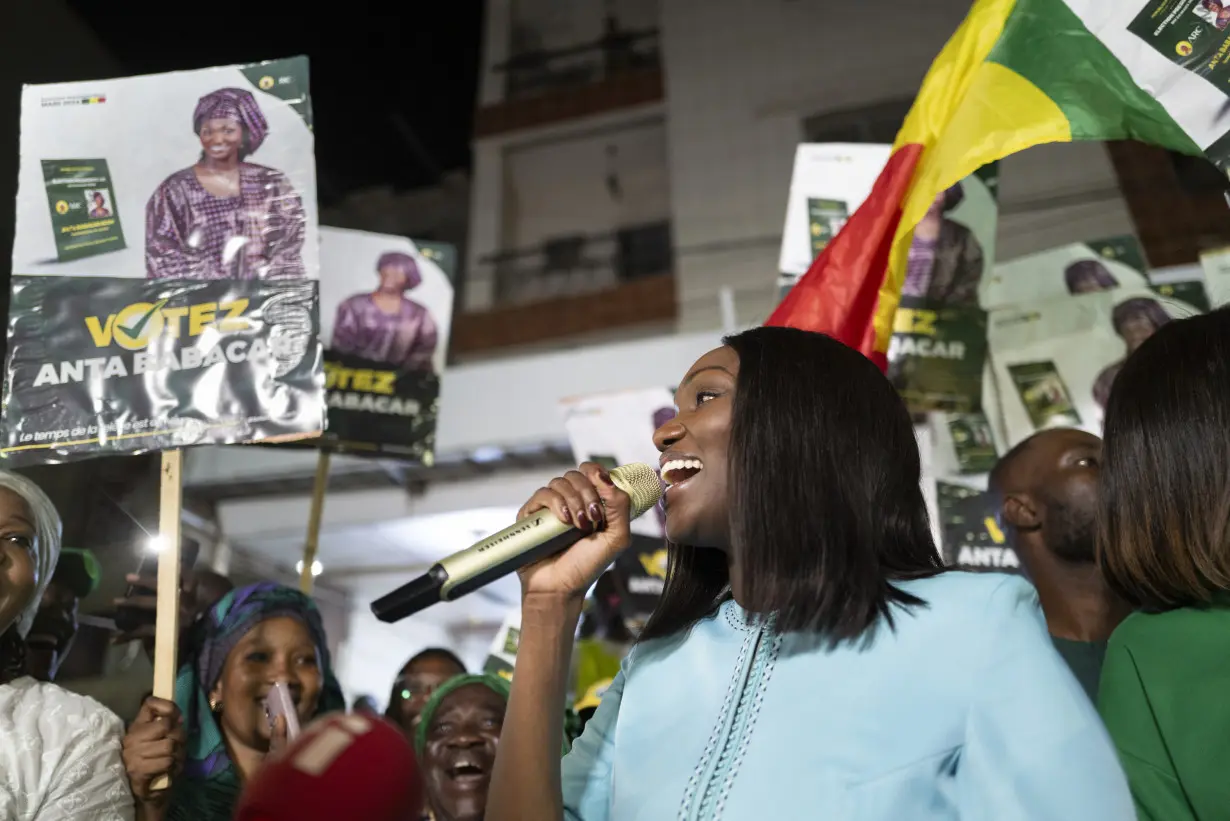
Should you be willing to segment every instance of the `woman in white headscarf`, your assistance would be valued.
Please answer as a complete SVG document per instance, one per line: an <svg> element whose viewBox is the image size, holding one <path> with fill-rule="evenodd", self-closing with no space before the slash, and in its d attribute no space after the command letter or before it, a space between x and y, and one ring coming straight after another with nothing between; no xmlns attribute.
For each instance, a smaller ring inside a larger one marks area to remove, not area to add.
<svg viewBox="0 0 1230 821"><path fill-rule="evenodd" d="M132 821L134 809L120 755L123 727L117 716L95 701L24 675L24 638L33 621L44 589L51 579L60 552L61 520L54 506L40 488L24 476L0 470L0 818L21 821Z"/></svg>

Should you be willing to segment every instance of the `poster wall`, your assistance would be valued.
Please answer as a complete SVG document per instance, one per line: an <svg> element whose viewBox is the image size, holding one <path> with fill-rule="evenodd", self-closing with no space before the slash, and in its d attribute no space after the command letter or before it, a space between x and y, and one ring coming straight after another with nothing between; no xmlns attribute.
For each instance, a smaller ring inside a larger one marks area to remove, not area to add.
<svg viewBox="0 0 1230 821"><path fill-rule="evenodd" d="M972 413L981 409L983 375L987 356L986 308L983 298L994 257L998 217L998 164L984 167L940 194L915 230L888 355L888 377L914 413L937 411Z"/></svg>
<svg viewBox="0 0 1230 821"><path fill-rule="evenodd" d="M306 57L275 62L119 79L24 87L21 110L21 146L1 454L10 464L201 444L288 440L316 434L323 428L323 374L318 337L316 180Z"/></svg>
<svg viewBox="0 0 1230 821"><path fill-rule="evenodd" d="M788 199L779 268L779 289L783 295L807 270L813 261L869 195L891 152L890 145L826 143L822 144L801 144L797 147Z"/></svg>
<svg viewBox="0 0 1230 821"><path fill-rule="evenodd" d="M1122 236L1071 244L998 265L984 280L983 298L989 310L990 374L983 384L983 412L979 414L936 413L928 415L930 459L935 479L935 507L945 562L965 569L1020 572L1020 564L997 520L996 500L986 493L987 473L1006 450L1044 427L1071 426L1101 434L1102 409L1125 356L1167 321L1207 310L1211 302L1201 279L1172 270L1155 276L1148 269L1141 246L1134 237Z"/></svg>
<svg viewBox="0 0 1230 821"><path fill-rule="evenodd" d="M1146 288L1150 285L1143 247L1134 236L1115 236L1066 245L997 264L987 279L983 295L985 308L992 309L1059 299L1118 288Z"/></svg>
<svg viewBox="0 0 1230 821"><path fill-rule="evenodd" d="M320 288L321 336L324 346L329 428L315 445L334 450L387 455L431 464L434 454L440 378L446 362L453 301L457 251L448 244L415 241L402 237L323 227L320 231L322 272Z"/></svg>
<svg viewBox="0 0 1230 821"><path fill-rule="evenodd" d="M1199 313L1199 307L1144 287L1122 287L1041 302L1027 303L991 312L990 324L991 355L1009 447L1040 429L1052 427L1074 427L1101 436L1103 413L1113 383L1127 356L1167 322Z"/></svg>
<svg viewBox="0 0 1230 821"><path fill-rule="evenodd" d="M635 462L657 466L659 455L652 438L655 430L675 416L673 390L664 387L608 393L567 399L562 402L565 425L577 461L592 461L610 468ZM628 601L623 614L632 628L637 629L652 611L662 591L666 574L665 509L660 505L631 523L636 548L626 551L616 562L613 568L619 588Z"/></svg>
<svg viewBox="0 0 1230 821"><path fill-rule="evenodd" d="M940 194L916 230L889 352L889 376L913 412L979 413L987 353L986 315L983 294L994 258L998 215L998 163L984 167ZM869 195L892 150L884 144L800 144L796 150L779 263L779 298L783 297Z"/></svg>

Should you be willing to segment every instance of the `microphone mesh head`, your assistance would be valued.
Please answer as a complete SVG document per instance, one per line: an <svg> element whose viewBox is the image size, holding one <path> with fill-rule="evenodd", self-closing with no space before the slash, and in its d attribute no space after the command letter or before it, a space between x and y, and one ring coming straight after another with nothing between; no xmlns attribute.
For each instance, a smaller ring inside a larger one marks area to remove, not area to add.
<svg viewBox="0 0 1230 821"><path fill-rule="evenodd" d="M661 498L663 490L661 481L653 468L643 463L634 463L610 470L610 475L614 485L628 494L631 500L631 517L635 519L654 507Z"/></svg>

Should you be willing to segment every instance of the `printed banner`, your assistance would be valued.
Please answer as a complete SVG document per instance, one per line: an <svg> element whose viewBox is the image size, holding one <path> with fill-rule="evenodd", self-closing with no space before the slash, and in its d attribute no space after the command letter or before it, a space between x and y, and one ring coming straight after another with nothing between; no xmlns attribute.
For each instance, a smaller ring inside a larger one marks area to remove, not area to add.
<svg viewBox="0 0 1230 821"><path fill-rule="evenodd" d="M316 317L316 282L271 282L258 280L148 281L111 278L18 276L13 281L1 457L13 464L58 461L86 455L184 447L189 445L297 438L320 426L323 400L321 358Z"/></svg>
<svg viewBox="0 0 1230 821"><path fill-rule="evenodd" d="M652 439L655 430L675 416L673 391L666 388L650 388L566 399L562 403L566 430L577 461L594 461L608 468L639 461L657 467L659 456ZM664 586L667 556L664 542L665 526L665 509L660 505L633 522L634 545L617 559L613 567L619 589L627 595L623 616L634 633L641 627L655 606Z"/></svg>
<svg viewBox="0 0 1230 821"><path fill-rule="evenodd" d="M998 216L998 165L992 163L938 195L931 209L915 229L901 300L894 318L894 330L888 353L888 376L913 412L945 411L969 413L981 408L982 380L987 352L986 316L980 295L985 289L984 276L993 262Z"/></svg>
<svg viewBox="0 0 1230 821"><path fill-rule="evenodd" d="M1216 91L1226 94L1230 75L1230 3L1226 0L1151 0L1128 26L1128 30L1169 60L1202 78ZM1230 139L1224 136L1208 148L1208 153L1223 171L1227 170L1226 149L1230 147ZM1221 107L1223 114L1226 108L1224 98Z"/></svg>
<svg viewBox="0 0 1230 821"><path fill-rule="evenodd" d="M783 295L808 268L817 256L868 196L876 179L885 166L892 146L875 144L827 144L801 144L797 147L787 207L779 267L779 289Z"/></svg>
<svg viewBox="0 0 1230 821"><path fill-rule="evenodd" d="M1007 545L1005 536L998 523L996 506L993 497L985 491L964 485L937 480L937 504L940 516L942 548L946 564L967 570L995 571L1020 574L1020 564L1014 550Z"/></svg>
<svg viewBox="0 0 1230 821"><path fill-rule="evenodd" d="M306 57L275 62L109 80L25 86L21 111L21 153L3 418L5 459L46 461L196 444L286 440L316 435L325 424L316 281L319 271L314 150Z"/></svg>
<svg viewBox="0 0 1230 821"><path fill-rule="evenodd" d="M333 450L386 455L431 464L434 456L439 387L446 360L453 302L456 250L447 244L413 241L403 237L321 227L321 337L324 342L329 428L313 445Z"/></svg>
<svg viewBox="0 0 1230 821"><path fill-rule="evenodd" d="M1104 408L1115 378L1128 355L1168 321L1200 313L1192 304L1161 296L1149 287L1119 288L999 309L991 312L989 334L992 359L1008 446L1014 445L1041 428L1062 426L1080 428L1100 436Z"/></svg>

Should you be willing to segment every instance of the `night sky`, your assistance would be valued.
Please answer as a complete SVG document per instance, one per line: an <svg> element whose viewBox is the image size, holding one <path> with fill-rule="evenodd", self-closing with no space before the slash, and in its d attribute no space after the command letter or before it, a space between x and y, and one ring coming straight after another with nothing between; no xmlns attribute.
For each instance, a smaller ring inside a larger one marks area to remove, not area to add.
<svg viewBox="0 0 1230 821"><path fill-rule="evenodd" d="M129 75L250 62L305 54L310 58L320 201L327 206L355 188L388 183L402 189L432 185L445 170L468 167L482 37L482 0L384 3L354 0L313 4L225 4L215 7L135 0L115 4L88 0L66 0L69 7L89 23Z"/></svg>

